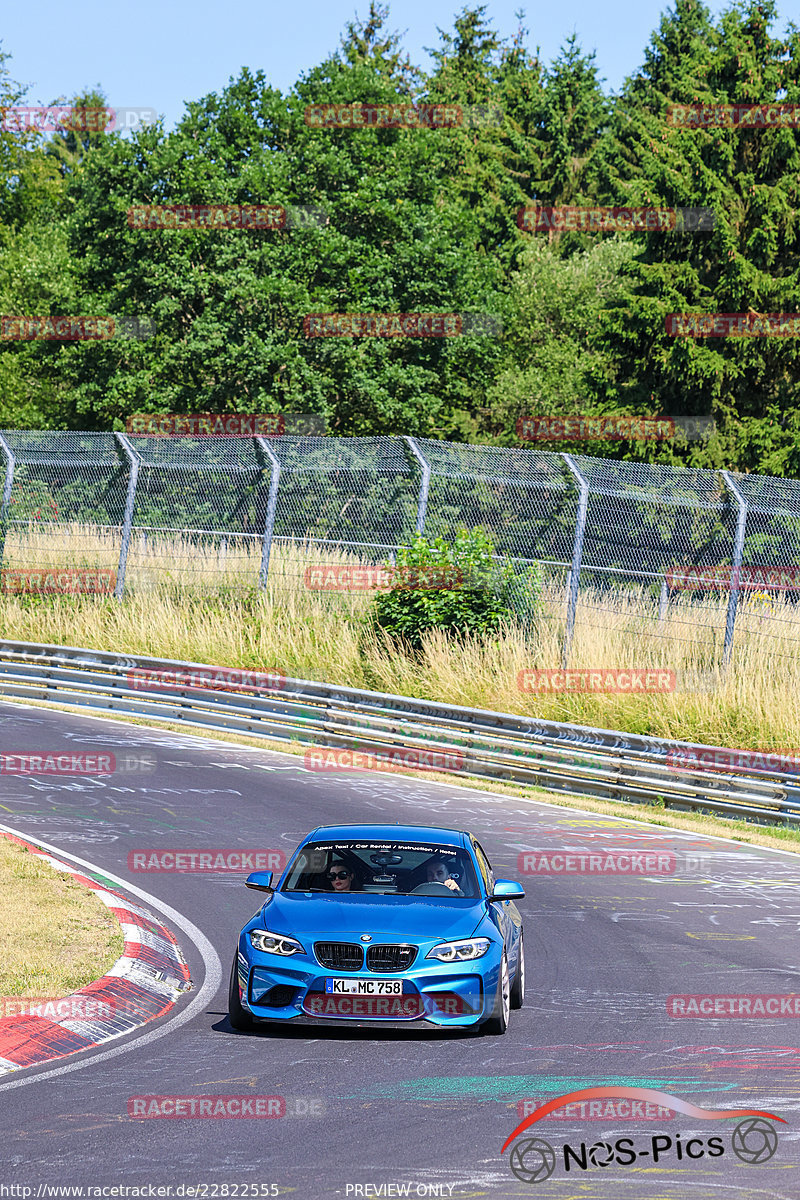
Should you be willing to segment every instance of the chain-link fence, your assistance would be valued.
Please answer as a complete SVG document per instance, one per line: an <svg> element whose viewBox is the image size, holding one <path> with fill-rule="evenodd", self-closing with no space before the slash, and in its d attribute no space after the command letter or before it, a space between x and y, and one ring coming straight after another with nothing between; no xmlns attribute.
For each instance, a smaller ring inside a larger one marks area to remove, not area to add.
<svg viewBox="0 0 800 1200"><path fill-rule="evenodd" d="M451 539L459 527L483 526L492 536L497 554L524 568L534 563L538 579L561 612L565 664L576 626L628 624L636 636L697 638L722 663L730 656L736 630L769 637L776 653L794 654L800 623L800 482L726 472L607 460L536 450L466 445L403 437L344 438L310 437L138 437L115 433L79 433L7 430L0 433L0 560L6 593L13 573L103 569L117 596L163 584L217 588L268 586L273 582L275 556L294 546L295 558L343 555L378 564L410 541L415 531Z"/></svg>

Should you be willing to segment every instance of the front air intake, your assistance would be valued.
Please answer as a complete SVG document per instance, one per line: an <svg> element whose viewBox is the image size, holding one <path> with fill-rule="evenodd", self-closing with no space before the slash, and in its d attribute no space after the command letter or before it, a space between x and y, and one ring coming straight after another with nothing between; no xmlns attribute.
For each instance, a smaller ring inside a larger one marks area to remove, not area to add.
<svg viewBox="0 0 800 1200"><path fill-rule="evenodd" d="M349 943L321 942L314 945L315 954L321 965L329 969L352 971L361 969L363 965L363 948L358 944Z"/></svg>
<svg viewBox="0 0 800 1200"><path fill-rule="evenodd" d="M376 972L386 972L403 971L409 968L415 960L418 950L417 946L409 944L386 944L370 946L367 952L366 964L369 970Z"/></svg>

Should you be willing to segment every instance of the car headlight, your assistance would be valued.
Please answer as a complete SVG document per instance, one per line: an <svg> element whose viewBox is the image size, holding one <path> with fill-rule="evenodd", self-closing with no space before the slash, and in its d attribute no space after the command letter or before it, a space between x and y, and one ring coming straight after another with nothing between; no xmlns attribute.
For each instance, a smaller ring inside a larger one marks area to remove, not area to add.
<svg viewBox="0 0 800 1200"><path fill-rule="evenodd" d="M473 960L481 957L487 953L491 944L490 939L486 938L471 939L440 943L431 949L426 957L449 963Z"/></svg>
<svg viewBox="0 0 800 1200"><path fill-rule="evenodd" d="M296 939L265 930L253 929L249 934L252 946L257 950L282 956L288 956L298 953L304 953L304 947Z"/></svg>

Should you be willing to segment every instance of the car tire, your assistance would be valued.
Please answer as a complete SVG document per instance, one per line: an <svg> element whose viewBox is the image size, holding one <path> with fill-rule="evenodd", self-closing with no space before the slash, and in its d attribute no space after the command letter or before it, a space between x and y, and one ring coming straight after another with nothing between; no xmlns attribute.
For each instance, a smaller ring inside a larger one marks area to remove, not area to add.
<svg viewBox="0 0 800 1200"><path fill-rule="evenodd" d="M510 992L511 992L507 957L504 950L502 957L496 997L492 1014L484 1023L483 1030L487 1035L501 1035L506 1033L509 1021L510 1005Z"/></svg>
<svg viewBox="0 0 800 1200"><path fill-rule="evenodd" d="M524 1000L525 978L525 969L524 946L523 935L520 933L519 943L518 960L518 964L514 982L511 989L510 998L510 1006L513 1010L522 1008Z"/></svg>
<svg viewBox="0 0 800 1200"><path fill-rule="evenodd" d="M230 979L229 990L228 1019L232 1027L239 1032L248 1032L254 1030L254 1017L242 1006L240 997L238 976L237 955L234 955Z"/></svg>

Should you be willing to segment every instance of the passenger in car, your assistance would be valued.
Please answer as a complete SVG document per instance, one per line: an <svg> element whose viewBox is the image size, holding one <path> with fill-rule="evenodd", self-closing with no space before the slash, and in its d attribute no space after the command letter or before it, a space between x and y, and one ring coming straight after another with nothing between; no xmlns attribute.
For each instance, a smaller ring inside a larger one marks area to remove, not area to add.
<svg viewBox="0 0 800 1200"><path fill-rule="evenodd" d="M326 878L334 892L340 893L360 890L359 882L355 877L354 872L344 862L336 862L331 864L326 873Z"/></svg>

